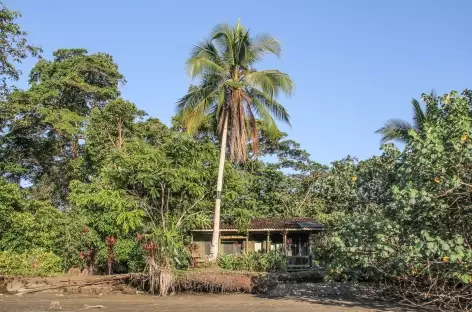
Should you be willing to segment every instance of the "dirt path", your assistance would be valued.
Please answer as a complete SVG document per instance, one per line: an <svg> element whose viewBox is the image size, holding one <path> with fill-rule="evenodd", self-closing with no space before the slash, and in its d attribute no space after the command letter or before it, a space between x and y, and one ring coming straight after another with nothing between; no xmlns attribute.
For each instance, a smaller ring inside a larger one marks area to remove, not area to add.
<svg viewBox="0 0 472 312"><path fill-rule="evenodd" d="M104 312L108 311L125 312L142 312L181 311L185 312L204 311L242 311L246 312L257 311L291 312L312 311L342 312L347 311L369 312L380 311L408 311L403 309L390 307L375 303L357 303L326 301L322 304L305 299L275 299L259 298L255 296L246 294L220 295L176 295L162 298L144 295L125 295L121 294L97 295L39 293L20 296L12 295L0 295L0 312L6 311L11 312L34 312L53 311L54 307L58 308L57 303L50 304L56 300L64 312L79 311ZM95 308L89 307L98 305L104 306ZM89 309L83 309L88 305Z"/></svg>

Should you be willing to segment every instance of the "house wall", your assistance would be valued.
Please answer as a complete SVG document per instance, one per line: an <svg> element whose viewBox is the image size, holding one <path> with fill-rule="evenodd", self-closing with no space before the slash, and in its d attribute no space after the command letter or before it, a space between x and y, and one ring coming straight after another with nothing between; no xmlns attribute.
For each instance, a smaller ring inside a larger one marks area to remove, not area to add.
<svg viewBox="0 0 472 312"><path fill-rule="evenodd" d="M204 233L193 233L193 243L198 246L198 250L197 252L199 256L203 258L204 257L208 255L209 255L211 242L212 238L212 234Z"/></svg>

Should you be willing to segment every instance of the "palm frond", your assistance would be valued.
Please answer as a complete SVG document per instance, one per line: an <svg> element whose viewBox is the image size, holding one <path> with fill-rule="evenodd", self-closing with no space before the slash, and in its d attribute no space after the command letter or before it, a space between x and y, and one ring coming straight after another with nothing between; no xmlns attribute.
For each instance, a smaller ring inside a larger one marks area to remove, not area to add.
<svg viewBox="0 0 472 312"><path fill-rule="evenodd" d="M411 103L413 107L413 122L415 129L422 130L424 125L425 118L425 114L418 100L413 98L411 102Z"/></svg>
<svg viewBox="0 0 472 312"><path fill-rule="evenodd" d="M257 99L260 104L264 106L265 109L277 119L291 126L290 120L290 116L284 106L274 99L270 97L266 94L257 90L252 89L249 93L252 99Z"/></svg>
<svg viewBox="0 0 472 312"><path fill-rule="evenodd" d="M291 95L294 89L294 84L288 75L277 70L264 70L262 71L253 71L247 74L244 78L245 82L252 87L257 89L273 97L278 95L279 91L283 92L287 95Z"/></svg>
<svg viewBox="0 0 472 312"><path fill-rule="evenodd" d="M218 24L214 29L212 33L211 40L215 42L220 52L220 55L223 55L225 59L229 64L233 65L235 64L234 51L234 33L232 27L228 24Z"/></svg>
<svg viewBox="0 0 472 312"><path fill-rule="evenodd" d="M251 107L257 115L259 117L258 120L261 125L261 126L268 134L272 136L277 134L280 132L273 118L265 105L257 98L252 98L251 105Z"/></svg>
<svg viewBox="0 0 472 312"><path fill-rule="evenodd" d="M275 38L267 34L258 34L251 43L250 53L253 61L258 61L262 59L265 55L269 54L273 54L280 58L281 52L281 47L279 41Z"/></svg>
<svg viewBox="0 0 472 312"><path fill-rule="evenodd" d="M264 71L259 71L270 77L270 78L275 86L287 95L290 96L293 92L295 88L294 82L291 79L288 75L284 73L277 70L262 70Z"/></svg>
<svg viewBox="0 0 472 312"><path fill-rule="evenodd" d="M177 101L176 112L179 113L186 109L187 109L191 108L195 106L204 98L205 98L205 94L207 94L207 90L205 90L205 88L199 86L191 85L188 90L186 94Z"/></svg>
<svg viewBox="0 0 472 312"><path fill-rule="evenodd" d="M275 85L274 87L273 81L268 76L263 73L262 73L255 71L246 75L244 79L245 83L252 88L256 89L263 93L270 95L270 97L276 96L277 94L277 90Z"/></svg>
<svg viewBox="0 0 472 312"><path fill-rule="evenodd" d="M246 128L248 132L250 135L252 147L252 151L255 156L257 156L259 148L259 140L257 124L255 116L253 112L252 111L250 104L253 101L246 95L245 94L246 110L248 116L247 119L247 124Z"/></svg>
<svg viewBox="0 0 472 312"><path fill-rule="evenodd" d="M222 60L218 50L215 46L212 41L206 40L205 40L196 45L192 50L190 56L190 58L200 57L204 57L219 65L223 64L222 63Z"/></svg>
<svg viewBox="0 0 472 312"><path fill-rule="evenodd" d="M208 124L209 120L209 118L207 114L206 114L202 111L193 111L191 112L183 112L179 117L183 123L185 131L189 134L194 134L198 132L204 125Z"/></svg>
<svg viewBox="0 0 472 312"><path fill-rule="evenodd" d="M212 72L216 74L222 73L223 72L223 68L217 64L208 59L204 57L199 56L199 57L192 58L187 61L187 71L190 77L194 78L200 75L204 72L207 71Z"/></svg>
<svg viewBox="0 0 472 312"><path fill-rule="evenodd" d="M248 67L250 60L248 60L248 51L250 48L250 42L249 31L244 32L246 33L242 33L238 35L237 48L237 58L238 56L237 62L241 67L246 68Z"/></svg>
<svg viewBox="0 0 472 312"><path fill-rule="evenodd" d="M204 88L192 86L187 94L177 102L177 110L179 115L185 126L187 132L192 133L197 130L203 121L205 121L205 117L215 104L219 95L219 89Z"/></svg>
<svg viewBox="0 0 472 312"><path fill-rule="evenodd" d="M224 68L223 69L224 63L222 61L218 51L211 41L205 41L195 46L192 51L191 56L186 63L187 69L188 74L193 78L201 74L206 71L214 72L219 73L223 72Z"/></svg>
<svg viewBox="0 0 472 312"><path fill-rule="evenodd" d="M409 136L408 131L414 127L408 122L403 120L397 119L389 119L382 128L381 128L374 132L382 135L381 143L385 143L391 141L395 141L405 143L408 141Z"/></svg>

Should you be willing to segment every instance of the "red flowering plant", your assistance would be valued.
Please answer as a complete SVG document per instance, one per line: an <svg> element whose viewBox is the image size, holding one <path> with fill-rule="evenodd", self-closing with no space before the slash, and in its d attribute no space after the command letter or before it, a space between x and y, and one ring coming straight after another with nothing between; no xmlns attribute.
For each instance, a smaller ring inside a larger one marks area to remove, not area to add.
<svg viewBox="0 0 472 312"><path fill-rule="evenodd" d="M153 241L149 241L142 244L142 249L146 254L146 256L152 256L153 258L155 251L156 251L158 246Z"/></svg>
<svg viewBox="0 0 472 312"><path fill-rule="evenodd" d="M284 253L285 251L286 255L290 252L293 242L294 241L290 238L287 238L285 244L284 249L285 247Z"/></svg>
<svg viewBox="0 0 472 312"><path fill-rule="evenodd" d="M93 274L93 266L95 262L96 251L98 251L94 248L90 248L90 249L84 251L80 251L79 254L79 258L83 261L84 267L88 270L88 274Z"/></svg>
<svg viewBox="0 0 472 312"><path fill-rule="evenodd" d="M88 272L88 274L93 274L96 257L98 249L95 242L98 238L95 233L96 232L85 226L83 226L78 240L79 246L79 250L78 257L81 263L83 268L85 268Z"/></svg>
<svg viewBox="0 0 472 312"><path fill-rule="evenodd" d="M141 249L143 252L146 258L150 260L155 258L155 254L158 247L158 245L151 239L146 239L146 238L143 234L139 233L138 233L136 237L138 242L141 242Z"/></svg>
<svg viewBox="0 0 472 312"><path fill-rule="evenodd" d="M112 272L112 268L115 258L114 246L115 246L117 240L115 236L109 235L105 240L105 244L107 247L107 258L108 274L110 275Z"/></svg>

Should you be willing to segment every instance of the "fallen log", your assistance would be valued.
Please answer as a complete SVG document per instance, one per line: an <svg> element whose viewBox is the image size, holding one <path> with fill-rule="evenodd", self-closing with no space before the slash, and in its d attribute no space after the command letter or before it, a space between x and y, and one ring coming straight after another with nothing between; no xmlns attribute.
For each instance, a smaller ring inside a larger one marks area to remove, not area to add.
<svg viewBox="0 0 472 312"><path fill-rule="evenodd" d="M23 295L23 294L41 292L59 289L65 289L73 287L77 287L80 288L90 286L97 286L107 284L112 285L127 284L133 280L142 280L142 274L123 274L121 275L99 276L91 276L69 277L66 279L63 277L35 278L7 277L0 277L0 293Z"/></svg>

